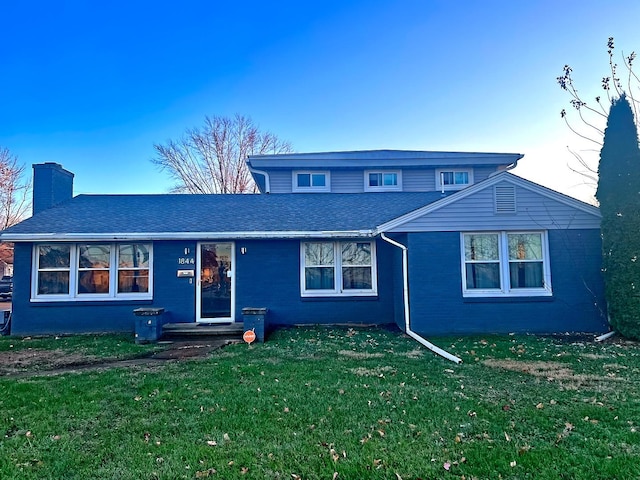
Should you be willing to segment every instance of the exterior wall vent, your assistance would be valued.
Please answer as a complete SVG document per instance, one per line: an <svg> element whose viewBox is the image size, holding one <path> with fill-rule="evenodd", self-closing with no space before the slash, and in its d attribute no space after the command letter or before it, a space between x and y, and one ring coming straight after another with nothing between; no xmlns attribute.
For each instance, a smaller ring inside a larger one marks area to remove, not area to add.
<svg viewBox="0 0 640 480"><path fill-rule="evenodd" d="M515 186L511 185L494 186L494 192L495 214L513 214L517 212L516 207L516 201Z"/></svg>

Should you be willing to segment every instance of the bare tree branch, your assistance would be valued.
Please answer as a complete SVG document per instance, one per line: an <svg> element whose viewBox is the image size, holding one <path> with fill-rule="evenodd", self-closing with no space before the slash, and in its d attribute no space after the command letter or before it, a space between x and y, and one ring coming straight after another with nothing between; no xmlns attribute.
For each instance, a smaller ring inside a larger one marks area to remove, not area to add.
<svg viewBox="0 0 640 480"><path fill-rule="evenodd" d="M292 151L291 145L269 132L261 132L249 117L236 114L233 118L220 116L206 117L203 127L188 129L179 141L169 140L166 145L155 144L156 156L152 161L162 170L167 171L176 184L172 191L182 193L255 193L257 190L246 164L247 156L256 154L279 153L288 153Z"/></svg>
<svg viewBox="0 0 640 480"><path fill-rule="evenodd" d="M596 108L589 106L580 94L574 83L573 70L569 65L565 65L561 75L556 80L561 89L567 92L570 98L569 103L577 113L578 122L569 122L569 112L562 108L561 117L571 132L581 139L602 147L604 134L604 130L609 112L609 108L614 100L622 95L626 95L633 110L636 126L638 126L638 115L640 108L640 101L635 99L634 94L640 87L640 78L633 69L636 56L634 52L627 56L622 55L623 63L626 70L626 78L621 80L618 70L618 65L615 61L615 52L614 37L609 37L607 41L607 50L609 70L609 75L602 78L601 86L608 104L603 105L601 96L595 96ZM573 150L568 149L576 161L576 166L569 165L570 170L582 176L584 181L595 189L598 179L598 154L589 155L589 159Z"/></svg>
<svg viewBox="0 0 640 480"><path fill-rule="evenodd" d="M29 180L23 180L25 167L19 164L17 156L13 155L7 148L0 147L0 231L19 222L25 217L30 207L29 195L31 188L31 184Z"/></svg>

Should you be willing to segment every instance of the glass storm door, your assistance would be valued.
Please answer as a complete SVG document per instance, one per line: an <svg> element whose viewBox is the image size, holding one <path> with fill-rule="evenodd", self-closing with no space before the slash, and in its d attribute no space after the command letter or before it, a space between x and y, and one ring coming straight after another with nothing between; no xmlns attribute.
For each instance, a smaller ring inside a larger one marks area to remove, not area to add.
<svg viewBox="0 0 640 480"><path fill-rule="evenodd" d="M234 291L233 268L234 243L201 243L198 248L197 269L199 273L196 300L196 321L201 322L206 322L210 323L217 322L221 323L234 321L233 310Z"/></svg>

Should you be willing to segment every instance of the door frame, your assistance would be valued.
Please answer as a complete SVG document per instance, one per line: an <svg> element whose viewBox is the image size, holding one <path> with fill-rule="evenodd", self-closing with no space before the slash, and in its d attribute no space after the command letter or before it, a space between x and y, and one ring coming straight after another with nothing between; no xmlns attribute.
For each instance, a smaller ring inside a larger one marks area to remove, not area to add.
<svg viewBox="0 0 640 480"><path fill-rule="evenodd" d="M235 276L236 261L235 254L235 242L231 241L202 241L197 243L196 262L196 289L195 318L197 323L231 323L235 322L235 299L236 295ZM230 260L231 264L231 283L230 281L231 294L230 317L206 318L201 318L202 306L201 276L202 258L202 246L213 244L228 244L231 248Z"/></svg>

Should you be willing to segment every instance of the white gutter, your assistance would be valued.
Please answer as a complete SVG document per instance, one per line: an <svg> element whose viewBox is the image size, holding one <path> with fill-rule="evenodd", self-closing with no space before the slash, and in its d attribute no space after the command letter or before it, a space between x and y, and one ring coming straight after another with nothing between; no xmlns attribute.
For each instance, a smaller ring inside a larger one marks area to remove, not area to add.
<svg viewBox="0 0 640 480"><path fill-rule="evenodd" d="M248 161L246 163L249 170L252 174L255 173L261 175L263 175L265 179L265 189L264 193L268 194L269 192L270 194L270 177L267 171L259 170L252 168Z"/></svg>
<svg viewBox="0 0 640 480"><path fill-rule="evenodd" d="M462 359L453 355L438 347L411 330L410 325L409 295L408 280L408 248L404 245L387 237L383 231L381 234L381 238L387 242L403 250L402 251L403 292L404 313L405 325L405 333L435 353L457 364L462 363Z"/></svg>
<svg viewBox="0 0 640 480"><path fill-rule="evenodd" d="M268 239L297 238L370 238L374 233L370 230L359 230L355 231L240 231L218 232L137 232L85 233L64 233L14 234L8 233L0 235L0 241L15 242L58 241L116 240L208 240L231 239Z"/></svg>
<svg viewBox="0 0 640 480"><path fill-rule="evenodd" d="M489 177L491 177L499 173L509 171L517 167L518 161L524 157L524 155L520 154L512 163L506 166L501 168L499 167L497 171L490 174Z"/></svg>

